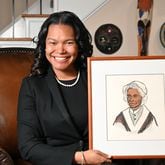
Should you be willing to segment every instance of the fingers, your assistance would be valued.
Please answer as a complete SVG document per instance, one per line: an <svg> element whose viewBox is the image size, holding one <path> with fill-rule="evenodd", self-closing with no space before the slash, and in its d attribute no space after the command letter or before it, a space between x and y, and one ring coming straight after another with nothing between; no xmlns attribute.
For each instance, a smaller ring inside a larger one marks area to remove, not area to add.
<svg viewBox="0 0 165 165"><path fill-rule="evenodd" d="M112 159L108 159L104 162L109 163L111 164L112 163Z"/></svg>
<svg viewBox="0 0 165 165"><path fill-rule="evenodd" d="M104 164L111 164L112 162L111 156L98 150L93 150L94 152L104 158Z"/></svg>
<svg viewBox="0 0 165 165"><path fill-rule="evenodd" d="M102 152L98 150L88 150L84 152L84 156L86 161L86 163L91 165L93 164L97 165L96 164L98 165L104 163L102 164L107 165L111 163L112 163L111 156L109 156L109 155Z"/></svg>
<svg viewBox="0 0 165 165"><path fill-rule="evenodd" d="M96 154L100 154L99 155L108 159L110 159L112 157L110 156L109 155L98 150L93 150Z"/></svg>

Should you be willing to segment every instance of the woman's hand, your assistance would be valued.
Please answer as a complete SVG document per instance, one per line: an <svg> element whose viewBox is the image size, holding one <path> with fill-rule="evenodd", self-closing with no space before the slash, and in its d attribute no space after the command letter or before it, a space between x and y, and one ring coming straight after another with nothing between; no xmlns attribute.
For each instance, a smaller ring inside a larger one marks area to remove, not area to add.
<svg viewBox="0 0 165 165"><path fill-rule="evenodd" d="M85 150L87 151L83 151L83 154L80 150L80 152L76 152L75 155L75 162L79 164L83 164L82 163L84 160L84 164L93 165L98 165L102 163L107 162L111 163L112 162L109 155L106 154L100 151L96 150Z"/></svg>

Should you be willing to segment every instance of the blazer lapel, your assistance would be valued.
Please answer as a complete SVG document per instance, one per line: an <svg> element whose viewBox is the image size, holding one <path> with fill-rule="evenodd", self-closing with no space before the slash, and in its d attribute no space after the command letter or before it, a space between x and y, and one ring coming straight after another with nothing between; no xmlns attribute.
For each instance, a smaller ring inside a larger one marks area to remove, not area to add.
<svg viewBox="0 0 165 165"><path fill-rule="evenodd" d="M87 84L87 71L85 70L84 72L82 69L81 74L82 78L84 82L84 84ZM87 133L88 135L88 126L87 126L83 133L84 137Z"/></svg>

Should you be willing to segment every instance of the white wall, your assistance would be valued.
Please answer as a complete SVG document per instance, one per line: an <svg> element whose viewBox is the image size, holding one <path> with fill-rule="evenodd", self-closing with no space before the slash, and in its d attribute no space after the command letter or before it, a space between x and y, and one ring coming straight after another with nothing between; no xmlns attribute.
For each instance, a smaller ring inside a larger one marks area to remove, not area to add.
<svg viewBox="0 0 165 165"><path fill-rule="evenodd" d="M63 0L54 0L54 9L50 8L50 1L46 0L43 0L42 5L43 8L42 11L43 14L49 14L53 12L64 10L68 10L73 12L77 14L82 20L85 18L95 10L104 4L104 3L109 0L90 0L92 1L86 0ZM36 26L34 27L36 18L35 20L34 18L30 23L33 26L29 28L27 32L26 30L27 26L26 26L29 22L29 19L27 19L28 21L28 23L20 16L16 18L15 22L14 31L14 35L15 37L32 37L32 38L37 35L37 34L44 19L39 19L38 24L36 20ZM39 0L33 4L28 10L29 14L39 14L40 10L40 2ZM13 25L10 25L10 26L5 32L0 35L0 37L12 37L13 31L13 27L10 27ZM33 33L31 30L32 28L33 29ZM31 34L28 36L27 35L27 34Z"/></svg>
<svg viewBox="0 0 165 165"><path fill-rule="evenodd" d="M153 17L151 30L149 46L149 54L158 55L165 55L165 48L161 45L159 36L160 30L161 25L165 22L165 0L154 0Z"/></svg>
<svg viewBox="0 0 165 165"><path fill-rule="evenodd" d="M60 10L66 10L71 11L77 14L81 19L85 19L87 17L97 9L101 7L103 5L108 1L110 0L53 0L58 2L54 2L57 4L57 8L55 9Z"/></svg>
<svg viewBox="0 0 165 165"><path fill-rule="evenodd" d="M63 10L68 10L72 11L78 15L82 19L94 38L95 32L100 25L107 23L111 23L117 25L120 29L123 35L123 42L121 48L116 52L112 55L118 56L123 55L129 56L133 55L137 55L138 50L137 45L137 0L75 0L54 0L54 9L50 9L49 6L49 1L45 0L43 6L44 7L43 12L51 13L51 12ZM165 22L165 0L154 0L153 13L152 24L149 45L149 55L165 55L165 48L160 44L159 34L161 25ZM16 22L15 33L16 37L22 37L26 36L27 32L25 32L26 27L22 19ZM39 9L39 1L32 6L31 10L30 8L30 13L38 13ZM11 28L0 36L2 37L7 37L12 36L12 28ZM100 52L96 47L93 41L94 49L94 55L98 56L99 55L105 55ZM35 27L35 32L29 34L35 34L40 29L39 25L37 31ZM49 8L48 10L45 8Z"/></svg>
<svg viewBox="0 0 165 165"><path fill-rule="evenodd" d="M138 55L137 40L137 9L136 11L137 5L137 0L109 0L109 2L103 7L99 10L93 15L84 22L91 33L94 39L94 35L98 27L103 24L107 23L111 23L117 25L120 29L122 33L123 37L123 42L121 47L118 51L111 55L113 56L115 55L120 56L122 55L127 56ZM154 0L153 14L151 32L150 36L149 49L149 54L152 55L165 55L165 48L161 45L159 37L159 33L161 24L165 21L165 0ZM94 55L96 56L103 55L107 56L99 51L96 47L94 42L93 41L94 47Z"/></svg>

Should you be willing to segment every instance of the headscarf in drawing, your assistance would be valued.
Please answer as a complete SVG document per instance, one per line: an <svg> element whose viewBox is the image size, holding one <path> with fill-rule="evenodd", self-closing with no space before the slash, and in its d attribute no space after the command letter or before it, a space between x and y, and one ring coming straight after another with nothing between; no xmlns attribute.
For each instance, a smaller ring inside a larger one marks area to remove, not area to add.
<svg viewBox="0 0 165 165"><path fill-rule="evenodd" d="M137 89L139 93L142 97L142 103L140 104L144 104L147 100L147 95L148 91L145 84L139 81L133 81L129 83L124 86L123 87L123 93L124 101L127 101L127 93L128 89L133 88L133 89Z"/></svg>

